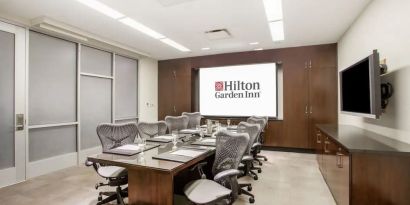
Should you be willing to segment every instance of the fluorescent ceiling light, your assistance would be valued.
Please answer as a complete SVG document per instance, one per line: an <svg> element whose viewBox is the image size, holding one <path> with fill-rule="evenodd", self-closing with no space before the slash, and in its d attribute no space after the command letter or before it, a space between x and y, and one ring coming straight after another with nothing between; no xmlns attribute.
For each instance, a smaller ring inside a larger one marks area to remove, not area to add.
<svg viewBox="0 0 410 205"><path fill-rule="evenodd" d="M210 50L210 48L208 47L203 47L205 48L201 48L201 50Z"/></svg>
<svg viewBox="0 0 410 205"><path fill-rule="evenodd" d="M253 42L249 43L249 45L258 45L260 43L258 42Z"/></svg>
<svg viewBox="0 0 410 205"><path fill-rule="evenodd" d="M263 50L263 48L262 48L257 48L253 50L258 51Z"/></svg>
<svg viewBox="0 0 410 205"><path fill-rule="evenodd" d="M128 17L118 20L124 24L129 26L147 35L152 37L153 38L157 39L161 39L165 38L165 36L159 33L144 25Z"/></svg>
<svg viewBox="0 0 410 205"><path fill-rule="evenodd" d="M269 23L270 30L273 42L274 41L283 41L284 39L284 30L283 21L281 20L279 21L274 21Z"/></svg>
<svg viewBox="0 0 410 205"><path fill-rule="evenodd" d="M96 0L76 0L83 4L104 14L112 18L117 19L124 17L125 15L115 10L100 2Z"/></svg>
<svg viewBox="0 0 410 205"><path fill-rule="evenodd" d="M283 19L282 2L282 0L263 0L266 16L268 21L270 22L274 21L281 20Z"/></svg>
<svg viewBox="0 0 410 205"><path fill-rule="evenodd" d="M179 50L183 52L188 52L191 50L185 47L180 44L179 44L172 40L168 38L163 38L165 39L160 39L162 42Z"/></svg>

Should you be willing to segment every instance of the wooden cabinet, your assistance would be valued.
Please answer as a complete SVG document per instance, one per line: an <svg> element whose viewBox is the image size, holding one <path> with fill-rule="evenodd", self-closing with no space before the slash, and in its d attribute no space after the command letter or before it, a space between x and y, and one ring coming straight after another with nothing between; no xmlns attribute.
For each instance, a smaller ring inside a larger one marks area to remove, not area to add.
<svg viewBox="0 0 410 205"><path fill-rule="evenodd" d="M410 176L409 172L410 168L410 145L390 139L352 126L332 125L327 126L319 125L315 132L315 149L320 170L335 200L338 205L353 205L372 204L376 205L395 204L402 205L409 204L410 200Z"/></svg>
<svg viewBox="0 0 410 205"><path fill-rule="evenodd" d="M335 200L338 205L349 205L349 185L350 159L349 152L341 146L330 137L323 133L318 129L316 129L315 141L316 147L315 145L319 167L322 174Z"/></svg>
<svg viewBox="0 0 410 205"><path fill-rule="evenodd" d="M189 61L183 60L177 60L173 61L160 61L159 63L161 68L158 72L158 90L159 100L158 104L159 106L158 110L159 120L163 120L167 115L174 116L180 115L184 112L191 111L191 67Z"/></svg>

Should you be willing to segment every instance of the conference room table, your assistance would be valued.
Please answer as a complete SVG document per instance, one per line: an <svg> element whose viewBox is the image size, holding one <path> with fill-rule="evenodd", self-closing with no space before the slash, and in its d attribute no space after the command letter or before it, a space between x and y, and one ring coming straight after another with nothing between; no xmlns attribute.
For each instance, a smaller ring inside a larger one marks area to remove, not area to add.
<svg viewBox="0 0 410 205"><path fill-rule="evenodd" d="M214 159L215 147L209 146L199 146L210 150L203 154L199 155L184 163L164 160L154 158L160 154L175 150L174 144L170 142L168 143L157 143L159 146L135 155L127 156L117 154L103 153L88 157L89 161L106 165L125 167L128 171L128 204L132 205L147 204L153 204L158 205L160 204L169 205L174 203L174 192L181 194L184 184L188 183L190 180L199 179L198 171L189 169L201 161L207 161L209 171ZM199 136L195 136L187 133L181 142L176 143L176 148L191 147L196 147L190 143L198 142Z"/></svg>

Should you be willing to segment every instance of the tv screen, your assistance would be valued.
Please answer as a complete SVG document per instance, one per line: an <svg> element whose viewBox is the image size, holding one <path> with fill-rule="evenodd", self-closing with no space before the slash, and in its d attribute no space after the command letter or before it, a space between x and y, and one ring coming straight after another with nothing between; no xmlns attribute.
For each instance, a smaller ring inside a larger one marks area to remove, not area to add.
<svg viewBox="0 0 410 205"><path fill-rule="evenodd" d="M267 63L263 64L257 64L230 66L206 68L201 68L199 71L199 105L201 114L205 116L212 116L243 117L255 115L262 116L277 117L277 72L275 63Z"/></svg>
<svg viewBox="0 0 410 205"><path fill-rule="evenodd" d="M380 74L379 59L377 51L374 51L374 53L368 57L345 69L340 72L340 79L341 109L343 113L363 116L373 118L377 118L381 115L380 78Z"/></svg>

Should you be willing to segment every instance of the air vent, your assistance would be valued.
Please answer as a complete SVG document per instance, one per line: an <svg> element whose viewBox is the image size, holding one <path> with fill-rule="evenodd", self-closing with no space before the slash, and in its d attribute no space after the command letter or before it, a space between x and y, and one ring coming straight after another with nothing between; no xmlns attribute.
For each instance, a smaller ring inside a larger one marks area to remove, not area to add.
<svg viewBox="0 0 410 205"><path fill-rule="evenodd" d="M226 29L215 29L217 30L213 30L205 32L206 37L210 40L215 40L231 38L231 36L230 32Z"/></svg>

